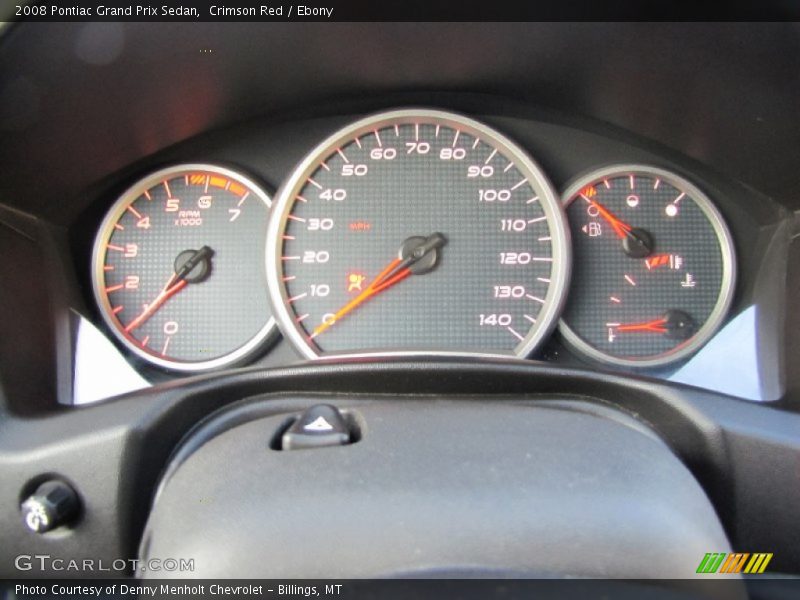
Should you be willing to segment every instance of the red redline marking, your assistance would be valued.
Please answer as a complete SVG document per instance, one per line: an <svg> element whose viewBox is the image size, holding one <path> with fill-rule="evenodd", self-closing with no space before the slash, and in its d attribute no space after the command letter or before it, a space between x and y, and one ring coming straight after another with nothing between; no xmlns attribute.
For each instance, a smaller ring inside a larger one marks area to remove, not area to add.
<svg viewBox="0 0 800 600"><path fill-rule="evenodd" d="M108 249L117 251L121 252L125 252L125 249L122 247L114 245L109 243L106 247Z"/></svg>

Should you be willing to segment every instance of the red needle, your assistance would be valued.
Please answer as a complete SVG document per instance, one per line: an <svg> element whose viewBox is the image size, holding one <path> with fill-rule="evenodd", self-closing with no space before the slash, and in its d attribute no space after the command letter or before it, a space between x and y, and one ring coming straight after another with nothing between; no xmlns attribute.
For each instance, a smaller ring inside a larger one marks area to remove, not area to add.
<svg viewBox="0 0 800 600"><path fill-rule="evenodd" d="M167 283L158 295L151 303L146 306L148 307L124 328L124 332L129 333L147 320L170 298L177 293L187 285L187 279L182 279L173 285L173 282L178 275L174 273L170 278Z"/></svg>
<svg viewBox="0 0 800 600"><path fill-rule="evenodd" d="M333 317L315 328L309 339L313 338L325 331L340 319L367 300L377 294L400 282L414 272L411 267L448 242L441 233L435 232L411 249L407 257L393 259L370 283L366 289L336 312ZM427 272L418 270L417 273ZM436 260L435 253L432 260Z"/></svg>
<svg viewBox="0 0 800 600"><path fill-rule="evenodd" d="M668 320L665 316L651 321L631 324L624 324L616 326L616 330L619 332L638 332L636 331L646 332L665 333L668 331L666 325Z"/></svg>
<svg viewBox="0 0 800 600"><path fill-rule="evenodd" d="M612 226L618 237L622 239L626 237L628 233L632 230L632 227L617 217L601 204L593 200L581 192L580 196L587 202L596 208L602 217Z"/></svg>
<svg viewBox="0 0 800 600"><path fill-rule="evenodd" d="M393 272L403 261L398 257L388 264L384 270L368 285L366 289L335 313L333 318L315 328L311 337L315 337L326 330L337 321L357 307L369 298L399 282L411 274L410 268L406 267Z"/></svg>

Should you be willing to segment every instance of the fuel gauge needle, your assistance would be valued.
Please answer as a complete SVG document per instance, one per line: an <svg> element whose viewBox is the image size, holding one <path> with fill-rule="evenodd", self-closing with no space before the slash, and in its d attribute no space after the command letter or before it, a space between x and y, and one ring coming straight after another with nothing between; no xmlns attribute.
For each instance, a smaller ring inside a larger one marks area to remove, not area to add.
<svg viewBox="0 0 800 600"><path fill-rule="evenodd" d="M407 256L392 260L368 285L366 289L337 311L332 318L316 327L308 339L312 339L327 330L339 320L370 298L395 285L410 275L416 273L422 274L428 272L434 265L436 258L436 250L445 245L447 241L443 234L436 232L425 238L410 238L403 246L403 253L407 252ZM422 269L414 269L415 265L421 264L424 258L429 259ZM407 243L412 240L412 244Z"/></svg>
<svg viewBox="0 0 800 600"><path fill-rule="evenodd" d="M579 194L587 203L596 208L599 213L611 226L617 235L623 242L623 249L626 254L633 258L643 258L651 254L654 248L653 238L648 232L642 229L633 227L616 216L603 205L587 196L583 193Z"/></svg>

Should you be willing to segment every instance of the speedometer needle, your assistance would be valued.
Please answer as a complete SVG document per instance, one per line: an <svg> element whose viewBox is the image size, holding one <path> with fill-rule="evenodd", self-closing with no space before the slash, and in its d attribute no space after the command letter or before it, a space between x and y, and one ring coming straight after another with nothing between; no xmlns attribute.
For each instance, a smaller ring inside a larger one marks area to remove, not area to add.
<svg viewBox="0 0 800 600"><path fill-rule="evenodd" d="M197 251L192 253L176 270L153 301L146 306L145 310L141 313L124 328L125 333L129 333L149 319L165 302L184 288L193 278L189 278L192 271L202 263L208 261L214 252L210 247L204 246ZM189 253L181 253L178 260L180 260ZM202 273L201 277L205 275L207 269L201 269Z"/></svg>
<svg viewBox="0 0 800 600"><path fill-rule="evenodd" d="M332 317L315 328L309 339L311 339L324 332L340 319L349 313L370 298L396 284L415 272L420 273L428 272L433 264L425 265L424 269L415 270L413 267L425 258L430 256L439 248L445 245L447 241L443 234L435 232L420 242L409 248L404 244L404 250L408 251L408 255L403 258L397 258L391 261L368 285L366 289L336 312Z"/></svg>

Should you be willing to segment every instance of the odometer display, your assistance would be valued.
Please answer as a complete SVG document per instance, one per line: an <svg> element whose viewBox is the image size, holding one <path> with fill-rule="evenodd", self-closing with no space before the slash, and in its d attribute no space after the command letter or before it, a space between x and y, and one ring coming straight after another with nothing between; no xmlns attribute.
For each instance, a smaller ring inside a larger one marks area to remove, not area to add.
<svg viewBox="0 0 800 600"><path fill-rule="evenodd" d="M269 306L263 262L263 250L271 200L254 182L231 170L211 165L179 165L151 174L129 188L110 209L95 240L93 282L96 300L111 331L126 348L151 364L182 371L200 371L237 363L259 348L275 329Z"/></svg>
<svg viewBox="0 0 800 600"><path fill-rule="evenodd" d="M308 358L326 354L434 352L526 356L552 328L562 300L569 267L567 230L561 208L544 174L522 150L493 129L458 115L422 109L389 112L370 117L339 131L310 153L279 191L269 237L267 265L276 312L285 334Z"/></svg>

